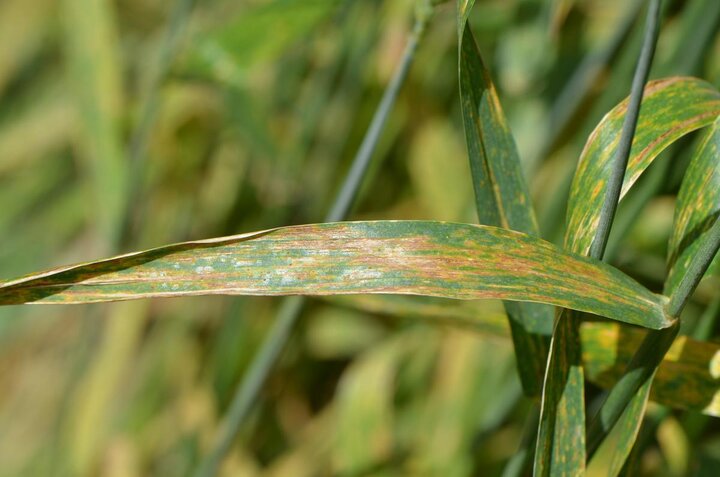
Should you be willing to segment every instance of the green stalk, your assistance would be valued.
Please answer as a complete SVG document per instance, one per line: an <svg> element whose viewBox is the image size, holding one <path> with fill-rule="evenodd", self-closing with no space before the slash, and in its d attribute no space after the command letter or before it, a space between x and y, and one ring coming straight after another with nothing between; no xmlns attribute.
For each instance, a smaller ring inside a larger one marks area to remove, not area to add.
<svg viewBox="0 0 720 477"><path fill-rule="evenodd" d="M574 71L553 103L549 116L550 129L537 153L530 162L533 166L545 159L570 124L593 87L612 59L621 48L638 16L642 5L642 1L637 1L628 11L606 44L599 49L586 56Z"/></svg>
<svg viewBox="0 0 720 477"><path fill-rule="evenodd" d="M420 11L400 62L383 95L364 138L357 152L350 169L329 213L325 216L325 222L334 222L344 220L347 216L356 199L361 184L370 163L371 158L396 99L400 89L408 73L416 52L418 44L431 14Z"/></svg>
<svg viewBox="0 0 720 477"><path fill-rule="evenodd" d="M618 146L615 152L614 163L605 191L605 195L597 229L589 255L594 258L602 261L619 202L622 185L636 128L645 87L654 55L659 30L660 0L652 0L648 9L645 31L642 48L633 79L627 112ZM665 344L669 347L677 332L676 326L666 330L662 330L656 334L649 334L657 340L648 340L630 364L627 372L611 391L595 419L590 424L585 444L586 459L589 460L606 436L608 431L620 417L627 404L648 376L653 374L656 366L648 366L648 354L661 352L660 361L668 349L661 349ZM578 327L579 323L574 323L569 326Z"/></svg>
<svg viewBox="0 0 720 477"><path fill-rule="evenodd" d="M679 328L679 316L720 247L720 216L704 237L683 279L671 296L665 312L677 321L674 325L662 330L649 332L631 361L625 374L610 392L588 430L587 447L588 459L592 456L621 415L630 400L640 388L653 378L656 370L677 335Z"/></svg>
<svg viewBox="0 0 720 477"><path fill-rule="evenodd" d="M675 319L675 324L667 329L649 332L629 364L626 372L610 392L588 429L587 440L587 459L591 458L638 391L652 380L658 367L679 332L679 316L720 247L720 219L717 219L702 241L700 247L693 259L687 273L672 294L666 309L667 315ZM596 248L603 253L602 243ZM651 5L651 10L659 5Z"/></svg>
<svg viewBox="0 0 720 477"><path fill-rule="evenodd" d="M720 215L715 220L715 221L702 240L699 248L692 260L684 277L677 287L671 295L670 300L666 308L668 315L674 318L678 318L684 307L708 268L720 247Z"/></svg>
<svg viewBox="0 0 720 477"><path fill-rule="evenodd" d="M607 184L604 203L597 230L590 252L590 256L597 259L603 258L608 239L619 201L623 181L639 115L645 85L648 78L656 46L659 29L660 0L652 0L649 6L642 49L634 75L628 107L619 144L615 153L614 166Z"/></svg>
<svg viewBox="0 0 720 477"><path fill-rule="evenodd" d="M258 399L258 395L279 355L284 348L301 313L306 299L300 295L284 299L275 322L232 399L225 421L213 448L194 473L195 477L213 477L231 447L234 439L251 409ZM432 13L431 3L423 2L425 8L418 9L413 29L400 61L390 82L387 86L349 171L331 209L325 218L325 222L335 222L344 220L349 214L354 203L373 154L401 87L408 73L418 46Z"/></svg>
<svg viewBox="0 0 720 477"><path fill-rule="evenodd" d="M585 421L583 382L584 378L580 354L579 325L579 314L563 311L556 320L547 364L537 448L541 451L536 453L534 468L537 475L568 470L573 472L582 471L589 452L588 445L584 440ZM633 80L629 102L618 147L615 153L613 167L605 189L604 200L597 229L589 254L593 258L602 260L620 197L621 189L634 136L645 86L654 54L658 33L660 0L652 0L649 6L643 43ZM560 441L559 450L555 449L555 439ZM572 423L572 430L565 428Z"/></svg>
<svg viewBox="0 0 720 477"><path fill-rule="evenodd" d="M631 360L624 374L608 394L600 409L588 427L586 450L588 460L592 457L624 411L629 402L648 379L652 379L659 364L677 335L679 330L679 323L676 322L673 326L657 331L648 332L640 347Z"/></svg>
<svg viewBox="0 0 720 477"><path fill-rule="evenodd" d="M696 325L691 334L692 338L699 341L709 341L712 337L713 332L720 312L720 297L715 297L708 305L703 313L700 317Z"/></svg>
<svg viewBox="0 0 720 477"><path fill-rule="evenodd" d="M620 475L625 476L636 475L638 472L633 472L637 466L637 462L662 421L672 413L671 409L666 406L660 406L656 414L645 421L639 433L634 447ZM712 332L720 311L720 297L716 297L705 309L691 334L694 340L707 341L712 337ZM691 442L696 440L691 436L697 436L708 420L708 416L700 414L686 412L682 421L682 426L690 437Z"/></svg>

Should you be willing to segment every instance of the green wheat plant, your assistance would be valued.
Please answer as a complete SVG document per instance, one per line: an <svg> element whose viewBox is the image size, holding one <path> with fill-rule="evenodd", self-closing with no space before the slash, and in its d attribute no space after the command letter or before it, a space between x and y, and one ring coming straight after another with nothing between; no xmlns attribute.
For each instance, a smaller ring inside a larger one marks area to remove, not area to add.
<svg viewBox="0 0 720 477"><path fill-rule="evenodd" d="M693 76L668 76L649 80L664 10L660 0L639 3L618 31L623 38L640 12L646 13L641 48L632 49L634 74L627 98L611 107L587 137L568 186L562 241L542 234L555 212L536 214L525 168L535 163L522 160L492 76L472 27L473 0L458 0L457 5L427 1L416 2L414 29L336 199L324 222L277 227L201 240L185 241L35 273L0 282L0 305L79 305L130 300L212 295L287 296L265 341L230 400L221 431L208 440L193 466L199 476L216 475L242 433L306 305L298 296L315 297L357 312L378 313L435 327L467 330L480 336L511 337L515 368L528 409L524 436L513 441L519 451L507 462L502 475L580 476L612 445L611 456L597 461L607 475L625 475L638 461L633 456L643 444L642 424L660 413L667 417L675 408L720 417L720 402L717 398L720 347L710 339L719 302L714 291L703 320L692 329L682 315L704 277L709 289L720 272L714 259L720 245L720 91L709 82ZM351 214L396 100L433 16L455 10L457 38L457 88L470 174L463 179L472 185L477 223L433 220L346 220ZM151 127L156 118L158 93L192 2L180 1L161 50L160 70L149 82L149 99L134 134L130 173L121 175L119 144L110 124L91 119L101 114L88 87L84 122L94 124L88 153L105 157L92 173L115 181L96 183L106 200L100 230L116 250L132 247L141 240L131 238L152 218L149 212L137 213ZM681 176L666 257L667 271L660 284L643 283L628 265L617 266L614 234L624 234L659 187L653 176L669 174L666 155L698 130ZM419 328L417 335L400 335L361 362L342 388L348 392L385 383L414 348L440 354L441 346ZM361 457L351 454L333 464L339 475L370 475L362 454L364 445L373 456L373 444L354 444ZM382 414L364 420L362 410L375 404L356 399L357 413L345 426L383 429ZM83 34L94 34L89 23L70 44L80 75L86 66ZM583 103L575 98L561 111L559 129L566 128ZM213 50L228 32L221 31L190 56L189 64ZM592 63L579 73L576 94L593 79ZM562 135L558 129L537 154L546 155ZM586 394L589 384L606 390L592 401ZM310 2L306 15L320 15L323 2ZM106 335L111 342L124 334L120 324ZM81 15L76 2L68 2L70 15ZM369 432L374 443L389 439L386 435ZM258 136L259 149L275 147ZM244 102L230 87L227 98ZM298 2L285 2L289 8L304 11ZM650 400L664 407L647 412ZM133 199L121 204L124 188ZM125 333L139 337L140 325ZM330 444L309 439L318 449ZM636 215L627 213L638 200ZM464 469L447 475L470 475ZM92 70L92 79L106 73Z"/></svg>

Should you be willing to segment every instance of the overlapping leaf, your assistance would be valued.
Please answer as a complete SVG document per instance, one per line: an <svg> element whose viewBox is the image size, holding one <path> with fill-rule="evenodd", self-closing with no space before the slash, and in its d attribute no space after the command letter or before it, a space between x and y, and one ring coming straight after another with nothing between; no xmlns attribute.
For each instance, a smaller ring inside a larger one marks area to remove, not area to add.
<svg viewBox="0 0 720 477"><path fill-rule="evenodd" d="M597 314L628 323L661 329L669 324L663 312L664 298L654 294L614 268L586 258L565 253L541 239L494 227L423 221L376 221L295 226L229 237L176 244L90 263L60 268L4 283L0 287L0 304L45 303L85 303L162 296L224 294L271 295L314 295L370 293L419 294L461 299L495 298L546 303Z"/></svg>
<svg viewBox="0 0 720 477"><path fill-rule="evenodd" d="M694 78L675 77L651 82L646 86L636 132L623 185L622 196L626 193L642 173L665 148L684 135L712 123L720 112L720 93L710 83ZM565 240L566 247L576 253L587 253L594 237L604 196L606 184L627 107L627 99L608 113L594 130L584 148L573 182L568 205L568 215Z"/></svg>
<svg viewBox="0 0 720 477"><path fill-rule="evenodd" d="M487 225L500 226L533 235L539 235L538 228L516 145L503 113L497 93L480 53L467 20L474 1L462 1L458 3L460 97L469 159L476 201L476 208L480 222ZM530 395L537 395L540 391L548 345L546 337L550 332L554 311L549 307L532 304L507 303L506 307L511 326L519 370L525 392Z"/></svg>

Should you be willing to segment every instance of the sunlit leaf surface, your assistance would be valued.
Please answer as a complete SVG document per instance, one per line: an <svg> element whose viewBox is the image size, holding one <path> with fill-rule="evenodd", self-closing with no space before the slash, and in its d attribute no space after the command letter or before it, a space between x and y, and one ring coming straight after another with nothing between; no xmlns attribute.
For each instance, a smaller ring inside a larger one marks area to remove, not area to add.
<svg viewBox="0 0 720 477"><path fill-rule="evenodd" d="M621 321L653 328L663 328L669 324L662 309L665 299L650 292L617 270L599 262L567 253L540 239L495 227L423 221L381 221L322 224L289 227L229 237L177 244L100 261L57 269L4 283L0 287L0 304L38 303L86 303L149 297L214 294L279 295L305 294L314 295L368 293L420 294L459 299L495 298L547 303L597 314Z"/></svg>

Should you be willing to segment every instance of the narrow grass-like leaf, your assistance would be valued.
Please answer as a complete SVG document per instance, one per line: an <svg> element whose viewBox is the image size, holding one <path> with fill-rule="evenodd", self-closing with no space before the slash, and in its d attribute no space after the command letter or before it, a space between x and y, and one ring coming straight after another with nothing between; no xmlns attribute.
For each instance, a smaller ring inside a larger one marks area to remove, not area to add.
<svg viewBox="0 0 720 477"><path fill-rule="evenodd" d="M503 113L497 93L483 61L467 20L473 2L459 1L458 6L459 36L460 49L459 61L460 95L470 165L479 220L484 224L504 227L533 235L540 235L516 145ZM535 396L540 392L548 343L544 335L548 334L554 311L549 307L530 304L507 303L506 307L511 326L519 371L526 394Z"/></svg>
<svg viewBox="0 0 720 477"><path fill-rule="evenodd" d="M569 310L562 310L556 321L551 342L544 385L534 464L534 476L575 475L583 475L585 466L585 441L584 428L585 422L584 393L584 378L581 357L578 316Z"/></svg>
<svg viewBox="0 0 720 477"><path fill-rule="evenodd" d="M616 443L608 471L608 477L614 477L619 475L622 470L636 443L637 438L640 431L648 401L651 388L653 384L653 379L647 379L633 396L627 405L616 425L618 429L618 440Z"/></svg>
<svg viewBox="0 0 720 477"><path fill-rule="evenodd" d="M720 212L720 163L718 159L720 150L720 117L712 125L704 136L692 158L685 175L678 196L672 235L670 239L668 263L669 274L665 284L665 294L669 296L674 292L685 274L692 259L695 255L702 239ZM716 259L707 273L716 275L718 271L718 262Z"/></svg>
<svg viewBox="0 0 720 477"><path fill-rule="evenodd" d="M491 298L545 303L592 313L628 323L656 329L667 327L670 323L663 313L666 298L652 293L616 269L590 259L567 253L538 238L494 227L423 221L375 221L294 226L222 238L176 244L99 261L56 269L3 283L0 287L0 304L45 303L88 303L150 297L217 294L240 295L320 295L365 293L416 294L461 299Z"/></svg>
<svg viewBox="0 0 720 477"><path fill-rule="evenodd" d="M640 115L623 184L621 198L662 150L684 135L712 123L720 112L720 93L710 84L695 78L676 77L650 82L646 87ZM565 243L568 249L578 253L587 253L593 240L603 200L607 177L612 166L612 160L617 144L628 103L627 99L608 113L594 130L585 146L573 181L568 207L568 224L566 230Z"/></svg>
<svg viewBox="0 0 720 477"><path fill-rule="evenodd" d="M590 429L590 441L595 442L611 427L633 395L638 398L637 392L642 393L642 388L649 385L662 358L676 337L679 323L670 328L648 334L628 367L628 371L613 389L601 409L594 427ZM670 297L667 307L667 316L677 319L704 274L710 265L720 246L720 220L716 217L710 217L705 232L692 250L679 279L665 287ZM699 150L699 156L709 153L714 155L716 148L712 145L708 147L708 141L704 141ZM704 181L697 182L693 180L688 187L696 187L698 196L703 194ZM635 425L639 426L640 415L635 417ZM709 171L702 178L706 179L713 174ZM712 137L712 128L708 137ZM602 432L596 430L602 428Z"/></svg>

